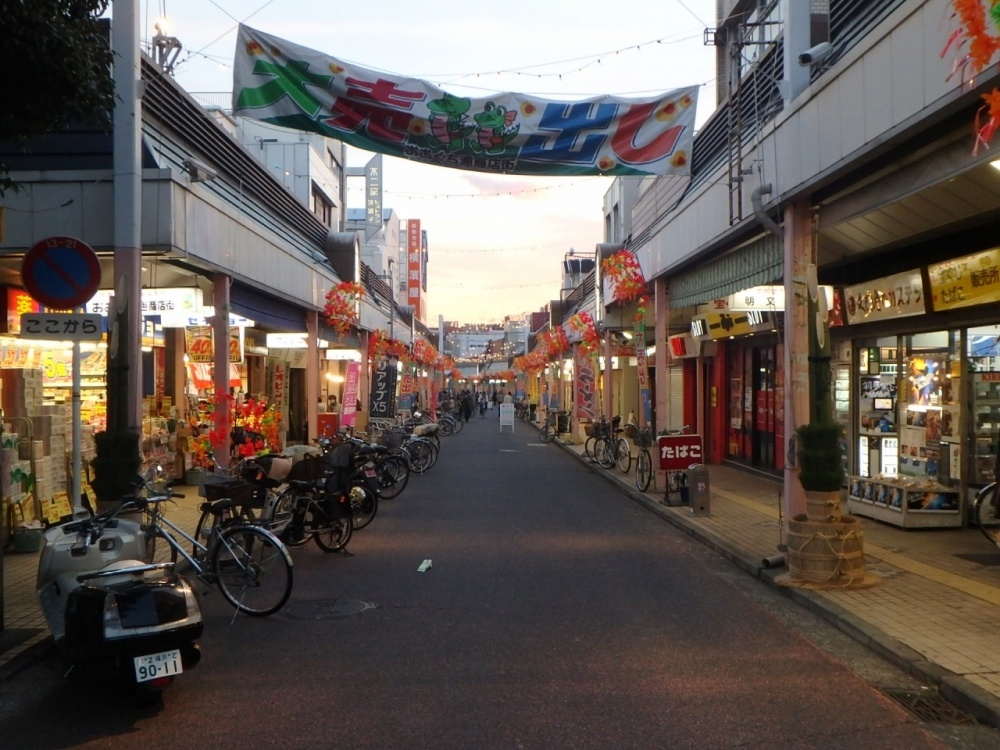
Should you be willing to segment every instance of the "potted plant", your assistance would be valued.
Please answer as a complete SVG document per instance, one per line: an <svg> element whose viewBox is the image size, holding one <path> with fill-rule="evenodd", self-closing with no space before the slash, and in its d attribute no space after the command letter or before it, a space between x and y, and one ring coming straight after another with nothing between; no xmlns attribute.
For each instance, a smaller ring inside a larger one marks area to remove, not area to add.
<svg viewBox="0 0 1000 750"><path fill-rule="evenodd" d="M832 385L831 358L826 306L815 281L815 273L810 273L808 302L809 346L810 420L796 430L799 439L797 453L800 482L806 495L807 514L794 516L788 520L787 555L790 580L816 587L843 587L865 582L862 529L858 519L850 516L844 517L841 511L841 494L845 479L840 446L841 428L832 417Z"/></svg>
<svg viewBox="0 0 1000 750"><path fill-rule="evenodd" d="M140 472L142 458L139 449L139 435L133 431L115 432L103 431L95 434L96 455L91 464L94 474L90 484L97 498L99 509L106 509L116 504L125 496L134 490L136 477Z"/></svg>

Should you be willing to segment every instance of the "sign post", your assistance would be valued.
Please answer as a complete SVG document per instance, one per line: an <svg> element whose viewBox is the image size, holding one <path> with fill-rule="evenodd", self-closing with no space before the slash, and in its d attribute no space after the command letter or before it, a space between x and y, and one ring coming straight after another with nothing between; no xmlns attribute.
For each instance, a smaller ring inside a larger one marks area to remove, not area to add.
<svg viewBox="0 0 1000 750"><path fill-rule="evenodd" d="M40 241L29 249L22 263L21 273L23 286L32 297L47 308L59 310L72 310L80 307L92 298L99 288L101 277L101 266L96 254L88 244L70 237L57 236ZM51 313L22 315L21 335L34 338L72 341L73 350L72 361L72 505L78 505L82 494L82 476L81 373L80 340L100 341L103 336L101 315Z"/></svg>

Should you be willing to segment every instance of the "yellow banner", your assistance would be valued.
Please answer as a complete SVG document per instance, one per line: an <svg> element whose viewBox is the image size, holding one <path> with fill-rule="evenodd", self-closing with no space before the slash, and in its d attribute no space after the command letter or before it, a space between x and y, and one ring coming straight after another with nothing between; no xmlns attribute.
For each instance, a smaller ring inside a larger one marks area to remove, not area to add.
<svg viewBox="0 0 1000 750"><path fill-rule="evenodd" d="M928 269L933 309L939 311L985 304L1000 301L1000 248L993 248L988 250L937 264L931 265Z"/></svg>

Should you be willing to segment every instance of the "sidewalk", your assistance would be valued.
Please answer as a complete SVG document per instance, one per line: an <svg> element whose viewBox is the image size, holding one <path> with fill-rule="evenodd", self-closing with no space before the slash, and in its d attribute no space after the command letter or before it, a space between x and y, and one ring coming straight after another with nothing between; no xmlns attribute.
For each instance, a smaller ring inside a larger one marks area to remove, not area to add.
<svg viewBox="0 0 1000 750"><path fill-rule="evenodd" d="M694 516L688 507L665 505L663 487L640 493L634 485L634 462L631 474L625 475L616 468L607 471L583 455L583 445L570 445L553 441L651 511L721 553L754 576L775 587L929 684L937 687L943 697L988 725L1000 726L1000 549L991 546L976 528L907 530L862 518L866 571L881 580L878 585L866 588L821 591L778 586L773 579L788 572L786 568L764 568L764 560L779 554L781 481L729 466L708 465L711 497L709 516Z"/></svg>

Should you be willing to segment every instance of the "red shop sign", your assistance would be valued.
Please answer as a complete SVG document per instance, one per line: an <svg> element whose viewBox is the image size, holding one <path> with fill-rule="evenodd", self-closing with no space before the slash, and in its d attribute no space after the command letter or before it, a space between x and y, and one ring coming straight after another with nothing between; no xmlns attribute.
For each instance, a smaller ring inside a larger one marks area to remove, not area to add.
<svg viewBox="0 0 1000 750"><path fill-rule="evenodd" d="M701 463L703 459L702 440L701 435L680 434L682 435L662 435L657 437L657 445L659 456L659 469L666 471L679 471L688 469L689 465Z"/></svg>

